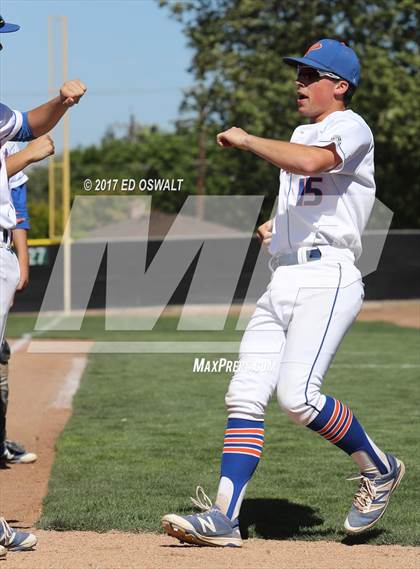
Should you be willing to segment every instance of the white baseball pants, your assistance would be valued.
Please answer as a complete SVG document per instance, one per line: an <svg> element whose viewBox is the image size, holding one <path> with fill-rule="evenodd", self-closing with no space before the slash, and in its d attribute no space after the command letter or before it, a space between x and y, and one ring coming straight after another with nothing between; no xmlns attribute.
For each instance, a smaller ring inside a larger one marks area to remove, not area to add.
<svg viewBox="0 0 420 569"><path fill-rule="evenodd" d="M259 300L242 339L240 350L240 366L231 381L225 402L230 417L263 420L266 407L271 396L276 392L279 404L295 422L306 425L314 419L325 403L325 397L320 391L323 379L342 339L360 311L363 300L363 285L360 273L354 265L349 252L329 247L321 247L322 259L306 263L280 267L275 270L266 291Z"/></svg>
<svg viewBox="0 0 420 569"><path fill-rule="evenodd" d="M18 261L16 255L10 249L0 245L0 345L3 340L8 315L20 276L20 271Z"/></svg>

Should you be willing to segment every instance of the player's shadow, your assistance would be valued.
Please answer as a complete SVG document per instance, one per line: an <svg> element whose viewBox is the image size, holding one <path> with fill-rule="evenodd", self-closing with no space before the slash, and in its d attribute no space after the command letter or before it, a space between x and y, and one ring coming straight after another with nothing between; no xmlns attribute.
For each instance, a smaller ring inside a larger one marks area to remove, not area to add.
<svg viewBox="0 0 420 569"><path fill-rule="evenodd" d="M350 546L364 544L368 543L384 533L386 533L386 530L381 528L375 528L370 530L365 533L358 535L351 536L349 535L345 536L341 541L342 544Z"/></svg>
<svg viewBox="0 0 420 569"><path fill-rule="evenodd" d="M316 512L313 508L300 504L294 503L284 499L248 499L243 502L240 514L240 530L243 538L247 539L249 535L249 528L254 525L256 534L260 537L267 539L284 539L296 537L307 534L309 529L322 525L324 521ZM317 531L311 531L311 534L320 535L328 534L331 531L327 528Z"/></svg>

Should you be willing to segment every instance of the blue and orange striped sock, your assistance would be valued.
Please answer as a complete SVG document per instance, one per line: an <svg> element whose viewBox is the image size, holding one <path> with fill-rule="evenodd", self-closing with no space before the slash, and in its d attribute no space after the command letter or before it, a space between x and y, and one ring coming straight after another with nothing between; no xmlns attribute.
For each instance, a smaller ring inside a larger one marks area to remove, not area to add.
<svg viewBox="0 0 420 569"><path fill-rule="evenodd" d="M382 474L389 472L389 465L385 453L378 448L368 436L362 426L349 408L338 400L326 395L326 401L324 406L316 418L306 426L343 450L354 458L360 466L360 459L357 454L365 453L373 467L375 467Z"/></svg>
<svg viewBox="0 0 420 569"><path fill-rule="evenodd" d="M221 475L216 503L225 514L231 519L237 518L245 492L246 486L253 474L259 462L264 443L264 421L230 418L225 432L224 443L221 467Z"/></svg>

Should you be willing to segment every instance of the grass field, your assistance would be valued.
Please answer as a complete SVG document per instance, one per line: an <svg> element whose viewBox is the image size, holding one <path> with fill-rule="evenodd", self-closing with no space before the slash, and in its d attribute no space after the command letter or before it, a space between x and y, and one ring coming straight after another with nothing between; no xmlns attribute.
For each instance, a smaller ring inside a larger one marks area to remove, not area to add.
<svg viewBox="0 0 420 569"><path fill-rule="evenodd" d="M58 442L58 450L40 525L46 529L158 531L163 513L191 511L188 497L194 493L196 484L202 485L211 497L216 491L225 418L223 399L229 380L229 374L193 374L194 355L96 355L89 356L89 363L74 402L74 413ZM407 474L379 527L357 541L373 543L420 544L418 505L420 480L419 431L419 331L381 323L357 323L346 338L325 381L324 391L348 403L377 444L405 461ZM273 539L343 540L342 525L357 484L344 479L357 472L354 463L346 454L306 429L297 427L271 402L266 419L266 444L262 460L248 490L241 514L242 534ZM87 317L81 332L71 337L106 338L101 317ZM9 337L18 336L33 327L33 318L12 316L8 328ZM174 340L175 319L166 318L147 339ZM200 334L199 337L232 341L241 335L232 331ZM127 337L127 332L113 332L112 337L119 341ZM184 332L185 338L198 338L197 334ZM61 337L70 335L63 332L54 335Z"/></svg>

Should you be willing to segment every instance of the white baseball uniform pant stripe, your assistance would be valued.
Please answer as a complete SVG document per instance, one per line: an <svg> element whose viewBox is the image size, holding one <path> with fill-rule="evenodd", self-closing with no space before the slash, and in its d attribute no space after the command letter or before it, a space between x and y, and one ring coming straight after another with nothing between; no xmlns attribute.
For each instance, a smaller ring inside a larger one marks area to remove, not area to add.
<svg viewBox="0 0 420 569"><path fill-rule="evenodd" d="M363 299L363 286L359 270L350 262L342 258L338 260L330 257L305 264L281 267L276 270L266 291L257 303L256 309L248 325L241 343L240 354L241 364L232 379L226 397L226 405L230 417L263 420L266 407L270 398L276 391L279 404L295 422L306 425L314 419L325 403L325 396L320 393L324 377L341 341L360 310ZM258 361L269 358L271 362L266 371L259 371Z"/></svg>
<svg viewBox="0 0 420 569"><path fill-rule="evenodd" d="M0 343L3 341L7 319L7 318L20 276L19 264L16 256L10 249L0 246Z"/></svg>

